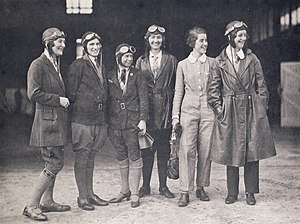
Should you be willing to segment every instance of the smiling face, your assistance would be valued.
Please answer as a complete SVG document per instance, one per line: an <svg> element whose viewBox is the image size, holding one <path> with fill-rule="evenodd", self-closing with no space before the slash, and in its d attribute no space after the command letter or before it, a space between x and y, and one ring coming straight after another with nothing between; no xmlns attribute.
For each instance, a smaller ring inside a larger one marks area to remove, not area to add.
<svg viewBox="0 0 300 224"><path fill-rule="evenodd" d="M97 57L99 54L102 46L99 40L99 39L96 38L88 42L86 47L87 51L88 54L94 57Z"/></svg>
<svg viewBox="0 0 300 224"><path fill-rule="evenodd" d="M207 35L204 33L200 33L202 34L198 34L198 37L196 41L195 42L194 50L201 55L206 53L206 51L208 46Z"/></svg>
<svg viewBox="0 0 300 224"><path fill-rule="evenodd" d="M245 30L240 30L236 33L236 37L234 39L235 46L236 50L239 50L243 48L246 42L247 38L247 31Z"/></svg>
<svg viewBox="0 0 300 224"><path fill-rule="evenodd" d="M53 42L52 50L52 54L57 57L62 56L63 54L63 53L65 46L65 38L59 38L54 41Z"/></svg>
<svg viewBox="0 0 300 224"><path fill-rule="evenodd" d="M151 50L157 50L161 49L163 41L163 38L161 34L151 34L148 39Z"/></svg>
<svg viewBox="0 0 300 224"><path fill-rule="evenodd" d="M121 62L124 67L126 67L126 68L131 66L133 61L133 54L131 53L125 53L121 58Z"/></svg>

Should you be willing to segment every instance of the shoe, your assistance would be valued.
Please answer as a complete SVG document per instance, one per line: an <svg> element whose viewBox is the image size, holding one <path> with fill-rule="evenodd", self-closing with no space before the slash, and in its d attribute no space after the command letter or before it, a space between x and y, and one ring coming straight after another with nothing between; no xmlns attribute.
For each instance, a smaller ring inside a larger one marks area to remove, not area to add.
<svg viewBox="0 0 300 224"><path fill-rule="evenodd" d="M22 215L27 216L32 219L34 220L41 221L47 221L47 216L45 216L39 208L35 206L33 207L26 206L23 211Z"/></svg>
<svg viewBox="0 0 300 224"><path fill-rule="evenodd" d="M145 196L146 195L150 195L150 187L144 187L142 186L139 191L139 197L141 198Z"/></svg>
<svg viewBox="0 0 300 224"><path fill-rule="evenodd" d="M98 196L94 194L93 196L88 198L89 203L93 204L92 205L102 206L106 206L110 203L109 202L102 199Z"/></svg>
<svg viewBox="0 0 300 224"><path fill-rule="evenodd" d="M72 208L68 205L65 205L59 204L55 202L52 202L52 203L48 205L42 204L39 205L39 209L40 208L42 212L46 213L47 212L65 212L70 210Z"/></svg>
<svg viewBox="0 0 300 224"><path fill-rule="evenodd" d="M114 198L108 201L111 203L118 203L122 201L122 200L126 198L127 202L130 198L131 196L131 192L129 189L128 192L124 194L121 192Z"/></svg>
<svg viewBox="0 0 300 224"><path fill-rule="evenodd" d="M137 197L137 201L131 200L131 207L134 208L138 207L140 204L139 196L136 194L132 195ZM132 199L135 198L134 196Z"/></svg>
<svg viewBox="0 0 300 224"><path fill-rule="evenodd" d="M250 193L248 194L247 192L246 197L246 203L249 205L255 205L256 204L256 200L254 196L255 195Z"/></svg>
<svg viewBox="0 0 300 224"><path fill-rule="evenodd" d="M77 199L78 207L83 208L81 209L89 211L94 210L94 206L85 198L82 199L78 197Z"/></svg>
<svg viewBox="0 0 300 224"><path fill-rule="evenodd" d="M173 193L169 191L168 187L164 187L159 189L160 195L163 195L168 198L175 198L175 197Z"/></svg>
<svg viewBox="0 0 300 224"><path fill-rule="evenodd" d="M237 196L232 196L228 195L225 199L225 204L232 204L237 201Z"/></svg>
<svg viewBox="0 0 300 224"><path fill-rule="evenodd" d="M189 201L189 194L187 193L181 193L181 195L178 202L178 206L181 207L186 207L188 205Z"/></svg>
<svg viewBox="0 0 300 224"><path fill-rule="evenodd" d="M196 197L200 199L202 201L209 201L210 199L206 192L205 192L204 188L199 188L201 189L197 189L196 192Z"/></svg>

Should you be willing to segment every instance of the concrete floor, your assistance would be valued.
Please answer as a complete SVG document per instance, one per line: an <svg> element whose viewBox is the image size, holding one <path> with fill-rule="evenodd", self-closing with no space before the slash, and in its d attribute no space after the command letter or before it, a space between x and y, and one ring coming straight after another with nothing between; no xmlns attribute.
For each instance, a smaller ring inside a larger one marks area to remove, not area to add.
<svg viewBox="0 0 300 224"><path fill-rule="evenodd" d="M132 223L179 224L210 223L214 224L233 223L300 223L300 128L272 128L278 156L260 161L260 193L256 197L258 203L254 206L246 206L244 188L242 167L240 174L241 178L239 200L231 205L225 205L224 200L226 193L225 166L212 163L211 186L206 189L211 199L209 202L200 202L192 191L189 205L184 208L178 208L177 203L179 196L179 180L168 180L169 189L176 194L176 199L167 199L159 195L158 188L158 178L156 164L154 170L151 184L152 190L151 195L141 199L141 206L135 209L130 208L130 202L125 201L118 204L111 204L106 207L98 207L93 211L89 212L79 209L76 204L77 190L75 183L73 171L73 163L74 155L69 144L65 149L65 166L58 176L54 196L57 202L69 204L73 208L67 213L48 213L48 223L76 224L87 223L99 223L103 224L118 223L126 224ZM44 165L38 150L28 147L28 142L32 119L25 116L15 116L7 119L6 125L0 129L0 223L37 223L21 215L22 211L28 200L35 182ZM94 190L102 198L109 199L115 196L119 191L120 178L114 150L108 141L106 147L97 155L94 182Z"/></svg>

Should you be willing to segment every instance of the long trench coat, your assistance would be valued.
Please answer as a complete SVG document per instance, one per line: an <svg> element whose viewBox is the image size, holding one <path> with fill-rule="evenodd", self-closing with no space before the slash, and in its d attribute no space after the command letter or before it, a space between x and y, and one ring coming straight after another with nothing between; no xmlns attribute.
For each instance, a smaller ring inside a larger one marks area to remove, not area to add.
<svg viewBox="0 0 300 224"><path fill-rule="evenodd" d="M49 59L43 54L39 58L35 59L30 65L27 76L27 91L29 99L35 103L35 114L31 132L30 143L31 146L41 147L54 146L62 146L67 144L68 138L68 111L60 105L60 101L59 97L65 97L65 87L64 83L60 78L58 73Z"/></svg>
<svg viewBox="0 0 300 224"><path fill-rule="evenodd" d="M211 158L214 162L226 165L239 167L245 165L245 162L251 162L271 157L276 155L275 148L266 112L267 108L269 95L264 78L263 71L259 59L248 48L244 59L240 60L239 70L235 72L234 68L226 54L225 48L217 58L212 68L212 74L208 89L208 102L217 116L216 117L211 142Z"/></svg>
<svg viewBox="0 0 300 224"><path fill-rule="evenodd" d="M170 54L163 50L162 54L161 65L156 78L151 69L149 58L149 53L145 53L145 54L139 57L136 63L136 67L142 71L146 78L148 84L149 94L149 119L147 123L147 128L154 130L155 129L164 129L171 128L171 117L175 83L176 72L178 61L174 56Z"/></svg>

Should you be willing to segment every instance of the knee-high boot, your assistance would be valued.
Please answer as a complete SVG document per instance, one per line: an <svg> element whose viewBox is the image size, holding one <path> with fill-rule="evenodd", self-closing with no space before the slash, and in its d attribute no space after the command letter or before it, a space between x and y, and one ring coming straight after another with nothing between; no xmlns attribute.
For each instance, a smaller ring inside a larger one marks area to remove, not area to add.
<svg viewBox="0 0 300 224"><path fill-rule="evenodd" d="M149 191L150 194L150 184L153 167L154 161L154 154L151 149L152 148L149 148L141 150L142 156L143 165L142 169L143 183L143 188L148 191Z"/></svg>
<svg viewBox="0 0 300 224"><path fill-rule="evenodd" d="M142 158L139 159L135 161L131 161L130 166L130 187L132 192L132 196L131 207L138 207L140 204L139 198L139 194L138 193L141 176L143 164Z"/></svg>
<svg viewBox="0 0 300 224"><path fill-rule="evenodd" d="M54 179L55 179L55 174L46 169L45 169L41 172L36 184L29 202L28 206L33 207L35 206L38 207L42 196L50 184L52 184Z"/></svg>
<svg viewBox="0 0 300 224"><path fill-rule="evenodd" d="M74 170L75 178L77 185L77 186L79 193L79 198L82 199L87 199L88 196L86 184L86 178L87 164L89 152L88 150L81 150L77 152L76 151L75 157Z"/></svg>
<svg viewBox="0 0 300 224"><path fill-rule="evenodd" d="M96 153L95 151L94 151L90 153L88 158L86 172L86 184L87 192L89 197L93 197L94 195L93 186L93 182L94 160Z"/></svg>

